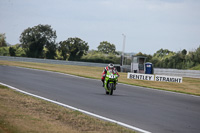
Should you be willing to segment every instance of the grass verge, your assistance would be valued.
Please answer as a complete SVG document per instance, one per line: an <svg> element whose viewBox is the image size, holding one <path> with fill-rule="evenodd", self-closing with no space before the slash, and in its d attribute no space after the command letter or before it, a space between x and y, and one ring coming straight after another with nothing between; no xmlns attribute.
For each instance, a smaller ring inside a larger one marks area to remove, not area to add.
<svg viewBox="0 0 200 133"><path fill-rule="evenodd" d="M190 69L192 70L200 70L200 64L196 66L192 68Z"/></svg>
<svg viewBox="0 0 200 133"><path fill-rule="evenodd" d="M46 101L29 96L23 94L10 89L1 85L0 86L0 133L25 133L29 132L38 133L50 133L48 132L57 133L65 133L63 132L72 133L105 133L103 132L110 133L134 133L134 131L128 129L109 122L104 121L88 116L77 111L75 111L56 105Z"/></svg>
<svg viewBox="0 0 200 133"><path fill-rule="evenodd" d="M145 87L157 89L170 91L188 94L196 95L200 96L200 79L196 78L183 78L183 83L171 83L165 82L147 81L139 80L127 79L127 73L118 73L120 74L119 81L121 83L129 84L132 85ZM0 60L0 65L4 65L17 66L31 68L43 70L58 72L70 74L84 77L98 79L100 80L102 71L104 69L101 67L96 67L80 66L62 65L52 64L36 63L26 62L22 62L4 61Z"/></svg>

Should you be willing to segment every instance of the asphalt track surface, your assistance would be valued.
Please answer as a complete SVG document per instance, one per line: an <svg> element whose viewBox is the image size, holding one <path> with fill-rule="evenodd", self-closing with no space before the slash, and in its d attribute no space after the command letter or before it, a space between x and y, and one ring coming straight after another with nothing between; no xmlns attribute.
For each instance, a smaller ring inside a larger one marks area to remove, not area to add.
<svg viewBox="0 0 200 133"><path fill-rule="evenodd" d="M112 119L122 122L147 131L154 133L200 133L200 97L196 96L189 95L169 92L163 91L140 87L118 84L117 89L112 96L106 95L104 89L100 80L95 80L84 78L80 78L73 76L50 72L34 70L22 68L7 66L0 66L0 82L20 89L27 92L47 98L53 100L78 108Z"/></svg>

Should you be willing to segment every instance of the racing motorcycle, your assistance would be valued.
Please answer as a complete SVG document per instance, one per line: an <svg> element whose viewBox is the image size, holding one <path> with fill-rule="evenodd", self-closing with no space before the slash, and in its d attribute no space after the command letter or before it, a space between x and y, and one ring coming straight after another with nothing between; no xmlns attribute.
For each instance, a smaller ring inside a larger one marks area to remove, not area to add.
<svg viewBox="0 0 200 133"><path fill-rule="evenodd" d="M104 86L106 93L107 94L112 95L113 94L113 90L117 89L116 88L116 86L118 79L118 75L117 74L112 71L114 70L111 70L107 71L107 72L104 82Z"/></svg>

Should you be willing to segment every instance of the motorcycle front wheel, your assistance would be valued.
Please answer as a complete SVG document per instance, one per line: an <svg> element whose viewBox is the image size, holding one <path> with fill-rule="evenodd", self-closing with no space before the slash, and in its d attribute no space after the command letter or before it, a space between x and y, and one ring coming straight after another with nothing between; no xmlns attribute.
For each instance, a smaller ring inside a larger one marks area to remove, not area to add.
<svg viewBox="0 0 200 133"><path fill-rule="evenodd" d="M115 83L108 83L109 95L112 95L113 94L114 84Z"/></svg>

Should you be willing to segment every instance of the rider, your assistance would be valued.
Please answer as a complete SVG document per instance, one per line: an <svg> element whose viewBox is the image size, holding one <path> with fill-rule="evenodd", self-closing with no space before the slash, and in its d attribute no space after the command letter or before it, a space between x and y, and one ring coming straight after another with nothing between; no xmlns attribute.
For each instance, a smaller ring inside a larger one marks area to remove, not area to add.
<svg viewBox="0 0 200 133"><path fill-rule="evenodd" d="M104 68L102 75L101 81L103 82L103 88L104 86L104 81L108 70L113 70L113 73L118 75L119 78L119 75L115 67L114 68L114 64L110 63L109 65L108 63L108 66Z"/></svg>

